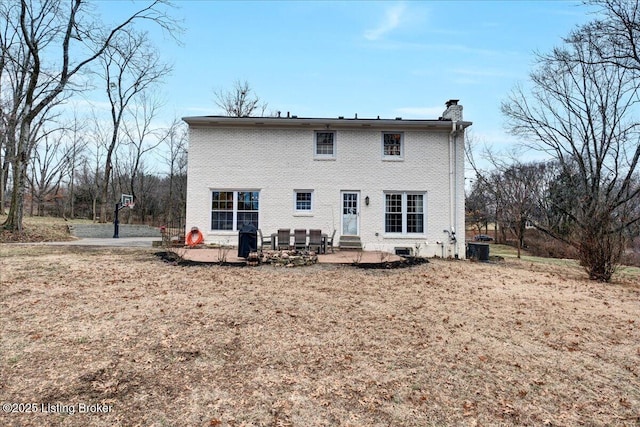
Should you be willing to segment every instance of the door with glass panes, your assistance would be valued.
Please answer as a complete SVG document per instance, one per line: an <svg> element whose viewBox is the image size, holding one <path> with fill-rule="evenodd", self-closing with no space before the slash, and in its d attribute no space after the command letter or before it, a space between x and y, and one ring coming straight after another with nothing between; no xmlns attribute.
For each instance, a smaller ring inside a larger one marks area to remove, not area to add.
<svg viewBox="0 0 640 427"><path fill-rule="evenodd" d="M359 192L353 191L342 191L342 235L350 235L355 236L359 235Z"/></svg>

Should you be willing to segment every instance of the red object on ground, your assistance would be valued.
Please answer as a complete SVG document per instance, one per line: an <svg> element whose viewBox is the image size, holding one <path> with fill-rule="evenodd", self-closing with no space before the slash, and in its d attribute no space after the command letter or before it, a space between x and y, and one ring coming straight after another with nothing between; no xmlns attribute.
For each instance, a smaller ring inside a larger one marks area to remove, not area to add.
<svg viewBox="0 0 640 427"><path fill-rule="evenodd" d="M195 246L202 243L204 240L203 234L201 233L197 227L194 227L186 237L186 244L189 246Z"/></svg>

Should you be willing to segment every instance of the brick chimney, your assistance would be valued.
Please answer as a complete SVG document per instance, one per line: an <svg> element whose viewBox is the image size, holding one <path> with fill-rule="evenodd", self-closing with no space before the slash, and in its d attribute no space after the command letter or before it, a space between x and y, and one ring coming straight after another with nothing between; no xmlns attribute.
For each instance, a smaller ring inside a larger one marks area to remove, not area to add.
<svg viewBox="0 0 640 427"><path fill-rule="evenodd" d="M452 100L447 101L445 105L446 105L446 109L441 116L445 119L449 119L453 121L463 121L463 109L462 105L458 105L459 100L455 99L450 99Z"/></svg>

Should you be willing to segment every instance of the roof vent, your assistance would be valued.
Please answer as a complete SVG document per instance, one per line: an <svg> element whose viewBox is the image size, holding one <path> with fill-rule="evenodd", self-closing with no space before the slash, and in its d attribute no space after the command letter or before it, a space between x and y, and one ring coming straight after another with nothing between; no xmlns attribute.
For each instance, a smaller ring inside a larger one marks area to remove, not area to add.
<svg viewBox="0 0 640 427"><path fill-rule="evenodd" d="M292 114L291 118L295 119L299 117L297 115L293 115Z"/></svg>
<svg viewBox="0 0 640 427"><path fill-rule="evenodd" d="M447 108L454 105L458 105L459 100L457 99L452 99L448 101L447 100L446 104L445 104Z"/></svg>
<svg viewBox="0 0 640 427"><path fill-rule="evenodd" d="M344 116L339 116L338 119L344 119Z"/></svg>
<svg viewBox="0 0 640 427"><path fill-rule="evenodd" d="M402 120L402 118L400 117L396 117L395 120Z"/></svg>

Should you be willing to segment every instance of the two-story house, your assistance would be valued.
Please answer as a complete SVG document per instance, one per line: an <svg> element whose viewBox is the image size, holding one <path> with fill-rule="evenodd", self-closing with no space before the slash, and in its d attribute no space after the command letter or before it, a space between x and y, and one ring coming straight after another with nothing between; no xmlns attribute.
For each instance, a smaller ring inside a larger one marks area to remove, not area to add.
<svg viewBox="0 0 640 427"><path fill-rule="evenodd" d="M268 236L281 228L321 229L330 236L336 229L336 242L360 241L364 249L394 252L419 249L422 256L464 256L464 131L471 123L463 120L462 109L457 100L449 100L442 117L430 120L334 118L266 117L241 117L201 116L183 118L189 124L189 141L186 228L199 227L207 243L237 244L239 228L248 221Z"/></svg>

